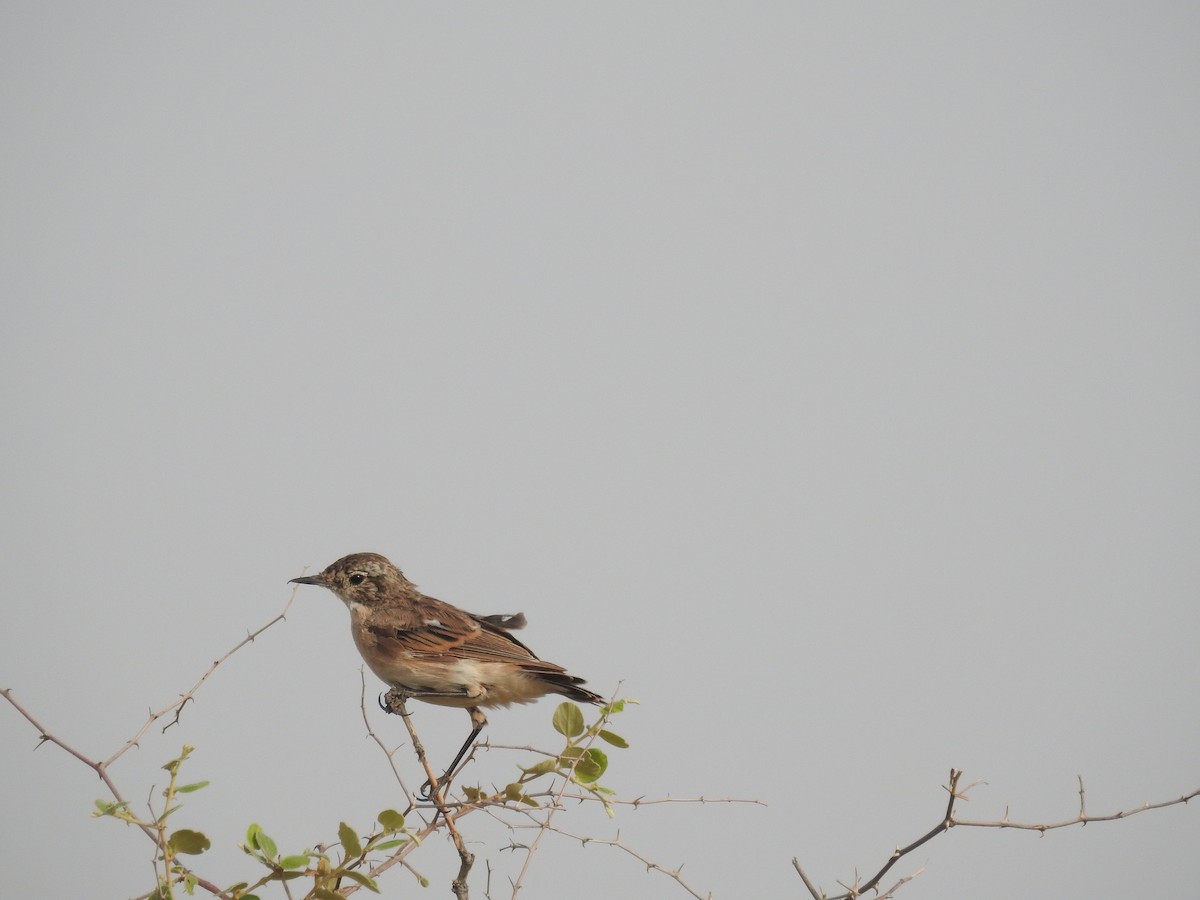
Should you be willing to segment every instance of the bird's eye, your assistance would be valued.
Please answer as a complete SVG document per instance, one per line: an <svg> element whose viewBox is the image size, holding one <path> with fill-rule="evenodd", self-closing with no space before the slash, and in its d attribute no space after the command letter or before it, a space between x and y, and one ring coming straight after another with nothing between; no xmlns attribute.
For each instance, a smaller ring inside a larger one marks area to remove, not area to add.
<svg viewBox="0 0 1200 900"><path fill-rule="evenodd" d="M352 574L349 578L349 582L353 585L359 585L365 580L366 576L362 573L357 572Z"/></svg>

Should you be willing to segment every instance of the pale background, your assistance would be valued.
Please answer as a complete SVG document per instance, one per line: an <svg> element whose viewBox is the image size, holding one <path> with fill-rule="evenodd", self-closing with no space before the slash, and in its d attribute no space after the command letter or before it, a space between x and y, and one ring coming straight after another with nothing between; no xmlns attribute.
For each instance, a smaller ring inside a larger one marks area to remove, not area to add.
<svg viewBox="0 0 1200 900"><path fill-rule="evenodd" d="M1199 784L1200 388L1200 6L1180 3L940 4L4 4L0 7L3 216L3 616L0 679L54 731L90 754L107 755L243 635L283 608L290 578L360 549L388 554L427 592L481 613L525 611L529 644L607 693L618 684L643 703L615 726L632 741L606 781L624 795L757 797L769 807L656 807L563 819L572 830L621 839L720 898L804 896L792 855L830 892L937 822L951 765L984 780L961 814L1041 821L1074 816L1078 773L1098 814L1180 795ZM176 730L149 738L112 773L140 806L183 741L199 745L189 775L212 780L176 820L215 838L198 869L224 883L258 874L234 845L254 820L292 852L398 803L394 782L360 722L358 659L333 596L306 588L283 623L220 670ZM1047 835L961 829L930 843L894 871L929 866L905 899L1174 896L1193 882L1200 812L1194 805ZM3 896L126 898L150 889L150 842L116 823L88 818L101 784L5 706L0 713ZM535 860L523 898L683 897L676 885L612 850L555 840ZM448 897L454 852L435 840L413 859L435 883L426 894L399 870L385 878L385 896ZM552 701L490 717L495 741L552 745ZM418 724L434 753L451 754L468 724L463 713L420 706ZM478 819L475 897L489 861L500 884L521 861ZM472 767L477 780L507 780L515 760L493 751ZM401 723L374 717L397 744Z"/></svg>

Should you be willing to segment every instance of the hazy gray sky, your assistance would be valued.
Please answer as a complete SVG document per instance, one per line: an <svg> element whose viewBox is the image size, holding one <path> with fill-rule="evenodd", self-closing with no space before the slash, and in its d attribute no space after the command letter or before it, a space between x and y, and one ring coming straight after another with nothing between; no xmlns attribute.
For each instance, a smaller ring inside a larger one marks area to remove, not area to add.
<svg viewBox="0 0 1200 900"><path fill-rule="evenodd" d="M417 4L49 3L0 5L3 502L1 683L80 750L105 757L241 637L283 608L290 578L355 550L385 553L428 593L481 613L525 611L528 644L608 693L618 685L643 703L616 726L631 742L606 781L626 796L739 796L769 807L659 807L563 820L572 830L621 839L720 898L801 896L792 855L830 892L937 822L951 765L980 780L962 815L1051 821L1074 815L1080 774L1095 814L1174 797L1198 786L1200 387L1200 8L1187 4ZM235 844L254 820L291 851L333 837L340 818L363 827L399 793L359 717L359 663L340 603L311 589L278 626L219 671L175 730L150 736L111 773L140 804L184 741L198 746L189 772L213 782L179 814L215 841L200 870L226 884L254 874ZM900 895L915 900L1172 895L1191 876L1200 816L1194 805L1046 836L960 829L931 843L895 870L929 869ZM102 785L6 707L0 710L0 860L11 897L129 897L150 889L149 841L88 813ZM557 840L536 858L523 898L683 897L673 884L614 851ZM493 741L552 746L551 701L490 716ZM434 754L451 754L466 730L462 712L421 706L416 721ZM502 831L478 824L477 894L489 862L500 884L521 865ZM442 897L457 861L438 840L414 858ZM513 776L513 756L481 754L469 776L486 784ZM385 896L412 896L412 878L391 872ZM400 744L404 729L378 715L376 726Z"/></svg>

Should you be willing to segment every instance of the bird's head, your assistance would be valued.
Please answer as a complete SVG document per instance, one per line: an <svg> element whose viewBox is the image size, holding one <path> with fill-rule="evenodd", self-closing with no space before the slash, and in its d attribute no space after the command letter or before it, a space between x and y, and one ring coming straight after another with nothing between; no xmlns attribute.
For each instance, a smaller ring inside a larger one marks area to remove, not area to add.
<svg viewBox="0 0 1200 900"><path fill-rule="evenodd" d="M315 585L329 589L349 606L356 604L368 605L413 589L414 585L387 559L381 555L373 553L356 553L341 558L316 575L294 578L288 583Z"/></svg>

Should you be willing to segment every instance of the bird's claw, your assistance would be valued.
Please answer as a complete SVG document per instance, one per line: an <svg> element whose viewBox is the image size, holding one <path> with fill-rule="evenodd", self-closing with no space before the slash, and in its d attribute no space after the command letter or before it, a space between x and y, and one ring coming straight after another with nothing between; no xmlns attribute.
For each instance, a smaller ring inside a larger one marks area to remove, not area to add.
<svg viewBox="0 0 1200 900"><path fill-rule="evenodd" d="M406 718L410 713L397 710L391 706L390 699L395 692L395 689L381 693L378 698L378 704L382 710L389 714L399 715ZM401 699L406 699L408 695L400 694Z"/></svg>
<svg viewBox="0 0 1200 900"><path fill-rule="evenodd" d="M427 779L421 786L416 795L418 799L423 802L427 802L434 799L434 789L433 782ZM443 790L448 787L450 779L454 773L447 771L438 779L437 786Z"/></svg>

